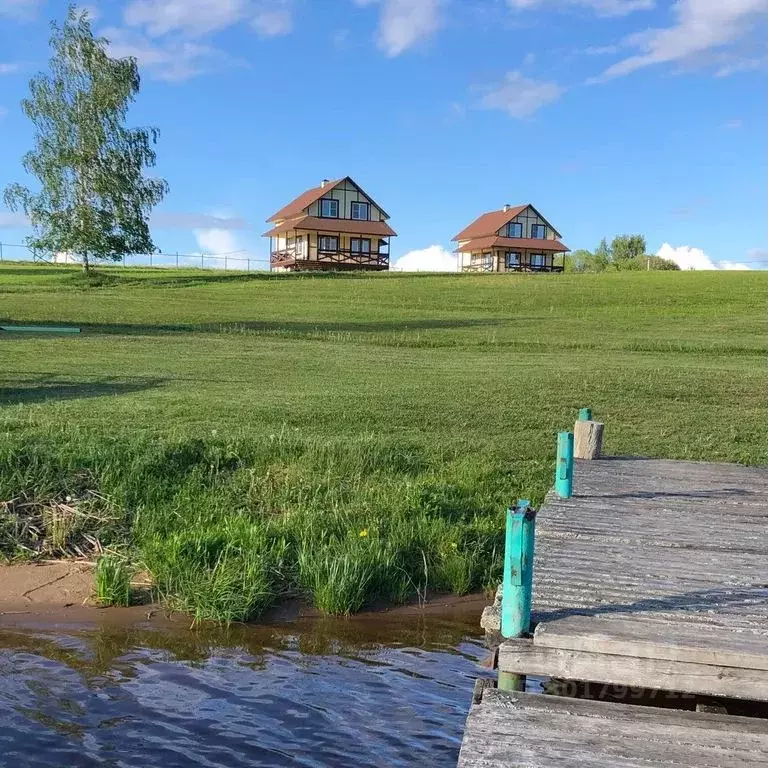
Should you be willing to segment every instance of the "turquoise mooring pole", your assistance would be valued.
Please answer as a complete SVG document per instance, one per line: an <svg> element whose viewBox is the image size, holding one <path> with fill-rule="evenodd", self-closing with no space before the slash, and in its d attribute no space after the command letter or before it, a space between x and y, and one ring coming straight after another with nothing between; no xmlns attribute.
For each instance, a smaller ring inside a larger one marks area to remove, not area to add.
<svg viewBox="0 0 768 768"><path fill-rule="evenodd" d="M558 432L556 469L555 480L555 491L562 498L568 498L572 497L573 477L574 445L574 434L571 432Z"/></svg>
<svg viewBox="0 0 768 768"><path fill-rule="evenodd" d="M592 421L592 413L591 409L587 408L581 408L578 413L578 421Z"/></svg>
<svg viewBox="0 0 768 768"><path fill-rule="evenodd" d="M516 507L508 509L506 515L506 531L501 620L501 635L506 638L520 637L530 632L536 511L531 508L529 500L519 500ZM525 675L512 672L498 671L498 688L507 691L525 691Z"/></svg>
<svg viewBox="0 0 768 768"><path fill-rule="evenodd" d="M517 506L506 511L506 532L501 631L504 638L519 637L530 631L535 527L536 512L531 508L529 500L519 500Z"/></svg>

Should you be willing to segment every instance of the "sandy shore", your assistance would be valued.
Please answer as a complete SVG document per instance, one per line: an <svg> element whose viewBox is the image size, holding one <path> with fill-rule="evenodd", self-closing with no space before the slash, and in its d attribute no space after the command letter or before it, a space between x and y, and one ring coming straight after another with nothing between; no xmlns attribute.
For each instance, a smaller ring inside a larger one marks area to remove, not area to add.
<svg viewBox="0 0 768 768"><path fill-rule="evenodd" d="M69 560L5 565L0 565L0 628L76 629L110 625L154 628L158 629L188 627L192 619L186 614L171 614L162 606L153 604L132 606L128 608L100 608L93 599L93 563ZM473 594L458 597L447 595L432 596L423 606L415 603L396 607L378 606L349 618L351 622L364 622L388 617L425 615L452 618L479 617L488 601L483 594ZM263 617L263 623L289 622L302 618L313 618L320 615L316 609L299 600L291 600L279 604Z"/></svg>

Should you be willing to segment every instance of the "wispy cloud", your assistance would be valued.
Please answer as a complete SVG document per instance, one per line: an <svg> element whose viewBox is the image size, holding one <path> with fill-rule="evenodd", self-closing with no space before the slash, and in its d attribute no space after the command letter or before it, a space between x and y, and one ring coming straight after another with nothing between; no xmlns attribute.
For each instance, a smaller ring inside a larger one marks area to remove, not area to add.
<svg viewBox="0 0 768 768"><path fill-rule="evenodd" d="M26 21L35 17L42 4L42 0L0 0L0 16L4 16L21 21Z"/></svg>
<svg viewBox="0 0 768 768"><path fill-rule="evenodd" d="M507 4L514 9L525 10L540 6L545 6L551 8L557 8L580 7L589 9L602 16L624 16L637 11L648 10L655 6L655 0L507 0Z"/></svg>
<svg viewBox="0 0 768 768"><path fill-rule="evenodd" d="M0 106L0 121L4 119L7 115L8 113L8 109L4 107Z"/></svg>
<svg viewBox="0 0 768 768"><path fill-rule="evenodd" d="M110 54L116 57L134 57L155 79L171 82L179 82L201 74L240 64L239 60L212 46L192 40L175 39L159 42L137 32L120 28L107 28L101 32L110 42Z"/></svg>
<svg viewBox="0 0 768 768"><path fill-rule="evenodd" d="M249 230L249 223L240 217L186 212L158 212L152 214L150 221L152 227L160 229L174 229L193 230L214 229L220 231ZM0 228L24 228L30 226L30 221L24 214L5 211L0 211Z"/></svg>
<svg viewBox="0 0 768 768"><path fill-rule="evenodd" d="M559 99L565 89L557 83L530 78L522 74L518 69L506 73L501 82L479 88L484 93L480 101L480 107L487 109L496 109L504 111L511 117L519 119L529 117L542 107Z"/></svg>
<svg viewBox="0 0 768 768"><path fill-rule="evenodd" d="M443 21L442 16L443 0L353 0L357 6L381 5L380 16L377 33L377 45L388 57L395 57L434 35L441 28Z"/></svg>
<svg viewBox="0 0 768 768"><path fill-rule="evenodd" d="M713 52L733 46L751 33L753 29L752 22L768 9L768 0L676 0L671 10L676 22L667 28L652 28L625 38L623 44L639 52L610 66L598 78L593 78L588 82L600 82L624 76L646 67L668 63L691 65L706 63ZM742 60L737 57L731 67Z"/></svg>
<svg viewBox="0 0 768 768"><path fill-rule="evenodd" d="M4 75L11 74L15 73L19 71L21 65L17 62L6 62L4 63L0 63L0 75Z"/></svg>
<svg viewBox="0 0 768 768"><path fill-rule="evenodd" d="M159 37L173 33L177 33L193 38L205 36L230 27L241 22L248 22L261 36L274 36L289 33L293 26L293 4L291 0L130 0L124 9L123 18L126 26L142 28L149 37Z"/></svg>
<svg viewBox="0 0 768 768"><path fill-rule="evenodd" d="M732 119L723 123L721 127L725 130L736 130L741 128L744 122L740 119Z"/></svg>
<svg viewBox="0 0 768 768"><path fill-rule="evenodd" d="M249 27L260 37L273 37L288 34L293 28L294 0L129 0L123 11L123 26L106 29L102 33L111 40L113 55L134 56L156 79L177 82L215 70L242 64L242 60L215 46L209 39L219 32L239 24Z"/></svg>

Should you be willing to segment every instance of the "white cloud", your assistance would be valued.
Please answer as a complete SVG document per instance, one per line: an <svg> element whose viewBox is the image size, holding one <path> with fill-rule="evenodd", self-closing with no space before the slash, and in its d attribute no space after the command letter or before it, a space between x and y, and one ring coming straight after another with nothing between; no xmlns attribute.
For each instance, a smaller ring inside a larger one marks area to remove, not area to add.
<svg viewBox="0 0 768 768"><path fill-rule="evenodd" d="M380 2L382 6L377 34L377 45L388 57L395 57L422 41L432 36L442 25L442 8L444 0L353 0L357 6L367 6Z"/></svg>
<svg viewBox="0 0 768 768"><path fill-rule="evenodd" d="M665 242L659 249L656 255L662 258L673 261L683 270L748 270L753 268L749 263L724 260L716 262L711 259L702 249L689 246L682 246L674 247Z"/></svg>
<svg viewBox="0 0 768 768"><path fill-rule="evenodd" d="M743 123L741 119L731 119L722 124L722 128L726 130L734 130L738 129L742 127Z"/></svg>
<svg viewBox="0 0 768 768"><path fill-rule="evenodd" d="M672 8L676 23L669 27L649 29L625 38L624 43L640 50L637 54L628 57L607 68L598 78L593 78L590 82L599 82L626 75L643 68L664 63L697 64L707 61L712 52L739 42L753 30L753 22L768 9L768 0L676 0ZM731 71L740 60L730 63Z"/></svg>
<svg viewBox="0 0 768 768"><path fill-rule="evenodd" d="M292 0L130 0L123 11L125 25L142 28L151 37L161 37L168 34L176 33L193 38L201 37L227 28L241 22L249 22L258 34L265 37L287 34L293 27L293 9Z"/></svg>
<svg viewBox="0 0 768 768"><path fill-rule="evenodd" d="M738 59L722 64L715 72L715 77L727 77L734 74L756 70L765 67L768 62L767 57L752 57L754 58Z"/></svg>
<svg viewBox="0 0 768 768"><path fill-rule="evenodd" d="M246 0L131 0L125 7L123 15L124 21L128 26L143 27L148 35L155 37L178 31L193 36L201 36L227 27L241 20L245 16Z"/></svg>
<svg viewBox="0 0 768 768"><path fill-rule="evenodd" d="M0 120L4 119L7 115L8 113L8 109L4 107L0 106Z"/></svg>
<svg viewBox="0 0 768 768"><path fill-rule="evenodd" d="M0 75L8 74L12 74L18 71L20 67L19 63L15 62L7 62L5 63L0 63Z"/></svg>
<svg viewBox="0 0 768 768"><path fill-rule="evenodd" d="M224 52L213 47L189 40L174 39L158 43L138 33L118 28L107 28L102 33L110 42L110 54L116 57L133 57L156 79L171 82L178 82L226 66L240 63Z"/></svg>
<svg viewBox="0 0 768 768"><path fill-rule="evenodd" d="M538 109L547 104L555 101L563 94L564 90L558 83L536 80L525 76L519 71L511 71L506 73L503 80L495 85L482 87L484 94L480 102L480 106L487 109L498 109L504 111L513 118L525 118L535 113Z"/></svg>
<svg viewBox="0 0 768 768"><path fill-rule="evenodd" d="M206 267L235 270L247 270L253 268L264 267L263 261L250 252L231 231L217 228L197 229L194 233L199 248L207 257L204 262Z"/></svg>
<svg viewBox="0 0 768 768"><path fill-rule="evenodd" d="M271 37L285 35L292 31L294 23L292 6L289 0L269 0L257 4L253 11L251 25L261 37Z"/></svg>
<svg viewBox="0 0 768 768"><path fill-rule="evenodd" d="M410 251L393 263L391 269L395 271L405 271L454 272L458 271L458 261L457 256L439 245L432 245L423 249Z"/></svg>
<svg viewBox="0 0 768 768"><path fill-rule="evenodd" d="M528 9L542 5L578 6L587 8L602 16L623 16L641 10L647 10L655 7L655 0L507 0L508 5L515 9Z"/></svg>
<svg viewBox="0 0 768 768"><path fill-rule="evenodd" d="M34 17L42 4L42 0L0 0L0 16L5 16L21 20L28 20Z"/></svg>
<svg viewBox="0 0 768 768"><path fill-rule="evenodd" d="M178 212L155 212L151 218L152 227L172 229L176 228L183 229L243 230L248 228L248 223L240 217Z"/></svg>

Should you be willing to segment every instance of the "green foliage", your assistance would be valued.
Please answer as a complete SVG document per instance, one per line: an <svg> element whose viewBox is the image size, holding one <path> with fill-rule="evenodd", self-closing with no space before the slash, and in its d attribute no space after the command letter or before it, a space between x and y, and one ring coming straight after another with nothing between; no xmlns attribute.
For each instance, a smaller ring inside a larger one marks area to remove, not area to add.
<svg viewBox="0 0 768 768"><path fill-rule="evenodd" d="M589 406L606 424L606 450L611 453L766 464L764 300L768 274L755 272L609 272L597 275L374 275L343 277L219 274L104 268L112 281L94 290L72 280L76 268L0 266L3 311L20 323L78 324L84 332L76 337L17 337L5 339L0 384L0 500L25 500L43 512L61 500L78 510L77 546L89 536L107 547L125 550L154 576L160 595L199 620L250 620L286 596L307 597L324 611L343 614L376 603L415 600L435 591L468 592L499 583L505 507L519 496L539 503L552 482L556 432L573 423L578 407ZM19 506L0 504L0 547L11 555L26 523ZM68 531L56 528L55 538L73 540Z"/></svg>
<svg viewBox="0 0 768 768"><path fill-rule="evenodd" d="M628 266L639 264L639 260L645 256L647 250L645 237L642 235L619 235L613 238L610 249L611 257L614 268L619 269L635 269L635 266Z"/></svg>
<svg viewBox="0 0 768 768"><path fill-rule="evenodd" d="M16 183L5 190L5 203L13 210L22 210L29 216L35 233L26 240L30 248L79 255L87 272L91 260L118 260L125 254L154 252L147 220L152 207L161 201L167 191L166 181L143 177L144 169L155 165L156 156L153 147L159 137L156 128L127 129L124 124L129 105L135 98L141 85L135 58L113 59L107 55L107 40L94 38L87 14L71 5L63 26L52 25L50 72L37 74L30 82L30 97L22 102L22 109L36 128L35 148L22 159L25 170L41 182L38 194Z"/></svg>
<svg viewBox="0 0 768 768"><path fill-rule="evenodd" d="M646 255L646 241L644 235L620 235L613 238L609 248L606 238L603 238L594 253L583 249L574 252L566 258L566 272L590 272L623 271L658 270L675 271L680 269L675 263L657 256Z"/></svg>
<svg viewBox="0 0 768 768"><path fill-rule="evenodd" d="M95 573L96 583L96 597L101 606L130 606L131 594L131 573L125 560L113 555L103 555L97 560Z"/></svg>

